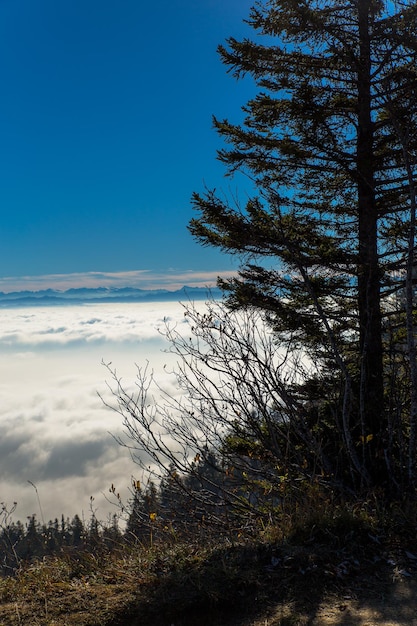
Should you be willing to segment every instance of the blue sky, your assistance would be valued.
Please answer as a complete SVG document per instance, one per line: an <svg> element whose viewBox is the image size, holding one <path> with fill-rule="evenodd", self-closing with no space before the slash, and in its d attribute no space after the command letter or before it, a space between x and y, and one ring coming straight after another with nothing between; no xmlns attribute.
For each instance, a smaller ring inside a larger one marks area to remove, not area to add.
<svg viewBox="0 0 417 626"><path fill-rule="evenodd" d="M227 117L234 121L241 119L241 107L255 93L251 81L235 82L220 62L215 48L230 35L238 38L254 34L244 22L253 0L160 0L153 3L133 0L0 0L0 213L0 277L44 276L44 288L50 275L70 274L79 277L92 272L124 276L137 270L155 274L236 270L236 262L214 250L204 249L194 242L185 227L193 214L189 200L193 191L202 191L205 185L233 193L243 182L224 178L224 168L216 159L216 151L222 144L212 128L211 116Z"/></svg>

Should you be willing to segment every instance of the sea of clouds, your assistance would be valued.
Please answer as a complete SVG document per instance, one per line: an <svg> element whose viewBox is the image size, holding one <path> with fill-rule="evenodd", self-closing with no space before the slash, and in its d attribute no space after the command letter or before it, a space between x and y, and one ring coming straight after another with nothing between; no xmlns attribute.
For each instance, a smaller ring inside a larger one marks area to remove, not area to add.
<svg viewBox="0 0 417 626"><path fill-rule="evenodd" d="M105 520L118 510L109 501L109 488L113 483L124 499L128 498L132 477L140 479L138 467L133 463L127 449L120 446L115 440L122 432L121 417L105 407L99 395L110 398L106 381L110 382L110 376L103 364L111 362L128 386L134 384L137 368L149 364L159 381L176 393L175 380L167 372L174 364L172 355L166 353L168 345L161 332L167 323L179 325L186 332L187 321L181 304L174 302L133 304L89 304L77 306L2 309L0 314L0 500L9 507L18 502L13 518L23 520L35 513L38 519L46 521L62 515L72 518L76 513L88 520L92 507L100 520Z"/></svg>

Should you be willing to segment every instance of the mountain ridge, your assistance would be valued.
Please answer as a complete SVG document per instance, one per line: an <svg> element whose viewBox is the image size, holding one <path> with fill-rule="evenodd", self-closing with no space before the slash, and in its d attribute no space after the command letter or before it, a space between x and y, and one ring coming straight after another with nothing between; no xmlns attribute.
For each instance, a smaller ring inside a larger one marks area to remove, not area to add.
<svg viewBox="0 0 417 626"><path fill-rule="evenodd" d="M106 287L90 288L84 287L61 290L47 289L36 291L25 290L6 293L0 292L0 308L26 306L57 306L93 303L133 303L163 301L198 300L220 298L222 291L217 287L212 288L206 287L194 287L184 286L177 290L159 289L142 289L131 287Z"/></svg>

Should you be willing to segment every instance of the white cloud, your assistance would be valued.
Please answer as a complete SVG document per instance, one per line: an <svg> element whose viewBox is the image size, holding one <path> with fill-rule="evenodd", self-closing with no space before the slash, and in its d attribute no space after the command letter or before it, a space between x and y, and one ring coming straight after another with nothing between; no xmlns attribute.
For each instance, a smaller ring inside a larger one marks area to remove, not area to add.
<svg viewBox="0 0 417 626"><path fill-rule="evenodd" d="M104 407L97 393L108 394L105 380L110 378L101 361L111 362L128 385L133 385L136 374L136 364L143 367L148 360L157 376L176 391L162 365L174 365L173 356L162 352L168 345L158 331L163 324L164 316L169 317L171 323L186 324L181 306L176 302L152 304L106 304L72 307L0 310L0 502L19 502L15 517L21 519L37 511L37 502L28 480L36 484L46 520L63 515L70 517L88 509L90 496L94 496L98 516L104 518L112 508L102 495L113 482L126 497L132 474L139 471L130 458L128 451L117 444L112 436L121 434L121 417Z"/></svg>
<svg viewBox="0 0 417 626"><path fill-rule="evenodd" d="M58 348L67 345L78 346L110 342L138 344L143 341L161 341L158 329L164 328L164 318L171 318L173 310L178 317L177 323L184 323L180 316L181 308L178 303L134 304L125 305L113 304L88 305L65 307L45 307L34 309L0 309L0 348L21 354L36 349Z"/></svg>

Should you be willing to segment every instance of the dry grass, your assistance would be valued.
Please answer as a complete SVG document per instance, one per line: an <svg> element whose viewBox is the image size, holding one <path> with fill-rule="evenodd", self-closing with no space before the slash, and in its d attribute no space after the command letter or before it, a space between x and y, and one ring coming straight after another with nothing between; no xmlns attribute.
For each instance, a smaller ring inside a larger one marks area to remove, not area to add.
<svg viewBox="0 0 417 626"><path fill-rule="evenodd" d="M417 569L417 548L414 516L399 509L392 510L388 522L364 509L360 511L332 510L307 513L294 519L283 537L282 527L272 526L264 529L255 540L223 541L161 543L152 547L120 545L115 550L92 553L73 550L22 568L14 578L0 579L0 626L30 625L35 626L171 626L205 626L273 626L302 624L367 625L417 624L417 610L415 601Z"/></svg>
<svg viewBox="0 0 417 626"><path fill-rule="evenodd" d="M0 626L28 624L39 626L66 625L88 626L108 623L116 613L124 610L135 598L134 591L138 584L136 562L130 564L127 557L112 557L105 562L96 560L93 554L82 554L79 558L64 556L50 558L23 568L16 577L4 579L0 583Z"/></svg>

